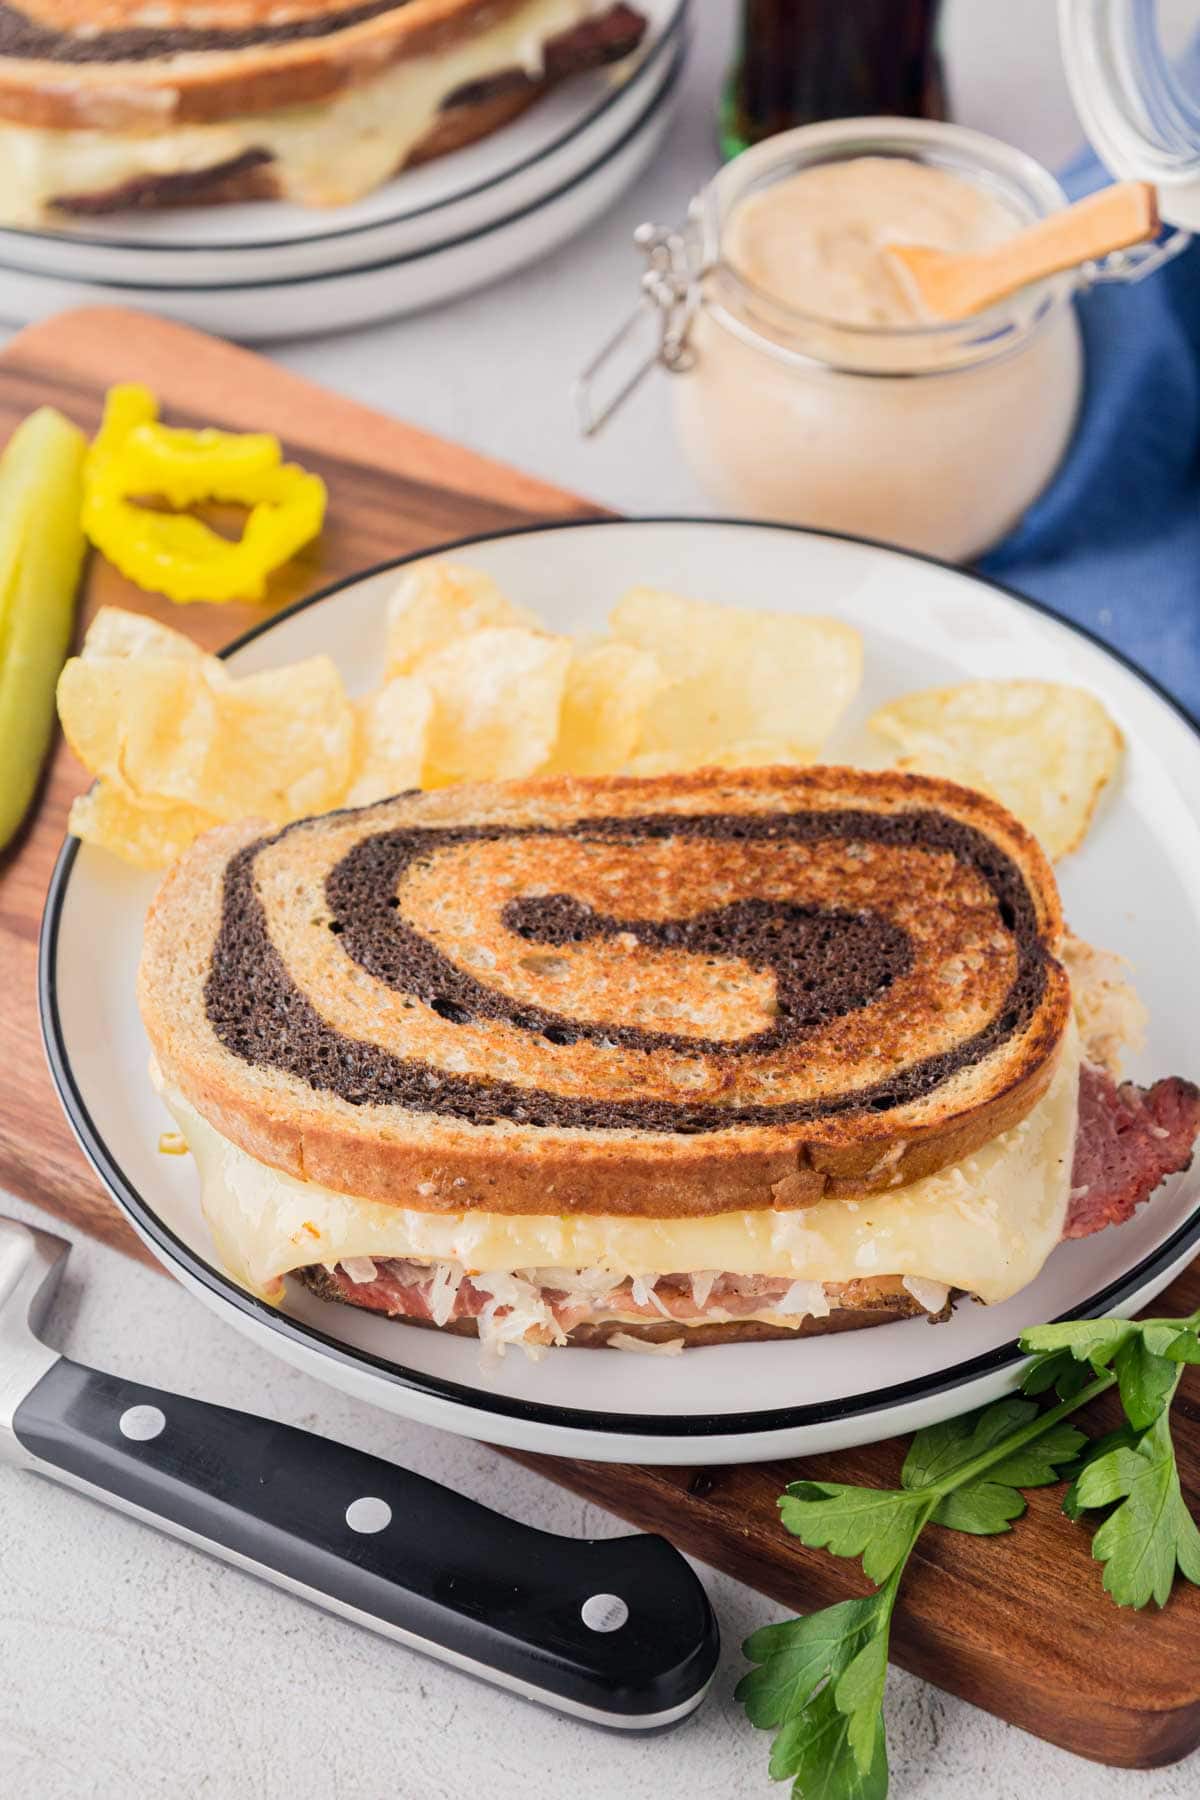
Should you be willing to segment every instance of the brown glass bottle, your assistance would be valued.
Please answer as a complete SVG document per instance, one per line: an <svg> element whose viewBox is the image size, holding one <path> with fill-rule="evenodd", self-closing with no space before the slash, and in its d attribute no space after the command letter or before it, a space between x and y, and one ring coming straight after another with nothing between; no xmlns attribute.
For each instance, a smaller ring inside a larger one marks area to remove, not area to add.
<svg viewBox="0 0 1200 1800"><path fill-rule="evenodd" d="M739 54L723 97L720 115L721 153L727 158L779 131L827 118L881 115L945 118L945 91L936 35L940 0L743 0L743 19Z"/></svg>

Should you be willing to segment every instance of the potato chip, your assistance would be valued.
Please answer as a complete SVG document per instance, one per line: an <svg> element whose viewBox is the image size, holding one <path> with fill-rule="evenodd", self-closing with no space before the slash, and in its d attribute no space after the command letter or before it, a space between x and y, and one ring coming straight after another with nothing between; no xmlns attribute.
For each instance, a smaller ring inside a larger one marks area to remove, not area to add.
<svg viewBox="0 0 1200 1800"><path fill-rule="evenodd" d="M103 606L97 612L88 628L80 654L86 661L109 657L129 658L147 655L187 661L223 671L218 659L207 655L187 636L145 615L112 606Z"/></svg>
<svg viewBox="0 0 1200 1800"><path fill-rule="evenodd" d="M610 620L614 637L656 654L668 683L646 715L638 745L639 754L667 756L669 768L687 769L718 762L729 746L768 743L789 761L809 761L816 757L856 692L861 674L862 652L859 633L836 620L814 616L746 610L689 599L647 588L634 588L617 605Z"/></svg>
<svg viewBox="0 0 1200 1800"><path fill-rule="evenodd" d="M396 676L355 704L354 777L344 802L351 806L364 806L420 785L434 698L427 684L416 677Z"/></svg>
<svg viewBox="0 0 1200 1800"><path fill-rule="evenodd" d="M328 655L316 655L302 662L235 680L219 696L219 732L206 766L202 784L189 799L227 819L259 815L278 823L327 809L341 802L350 779L355 719L338 670Z"/></svg>
<svg viewBox="0 0 1200 1800"><path fill-rule="evenodd" d="M425 785L440 785L446 778L505 779L531 774L545 763L557 738L560 709L571 652L569 641L514 627L487 628L448 644L421 662L419 672L433 692L435 705L427 749Z"/></svg>
<svg viewBox="0 0 1200 1800"><path fill-rule="evenodd" d="M1051 858L1061 857L1082 843L1101 791L1116 772L1123 746L1121 733L1101 703L1083 689L1032 680L983 679L906 696L877 711L870 726L902 749L901 767L945 777L992 795L1031 830Z"/></svg>
<svg viewBox="0 0 1200 1800"><path fill-rule="evenodd" d="M201 804L209 760L218 736L217 699L206 680L202 666L183 657L144 656L78 657L66 662L58 683L58 712L70 747L92 774L105 777L139 805Z"/></svg>
<svg viewBox="0 0 1200 1800"><path fill-rule="evenodd" d="M389 601L387 611L387 676L412 672L421 660L451 642L487 627L515 627L540 630L540 622L532 613L507 601L493 580L483 572L440 562L420 564L406 572Z"/></svg>
<svg viewBox="0 0 1200 1800"><path fill-rule="evenodd" d="M138 651L139 626L118 615L102 621L100 641L122 652L71 658L59 678L58 701L63 730L73 750L92 774L106 778L120 793L143 809L189 805L224 820L258 815L279 823L338 804L350 780L354 717L336 666L325 656L235 681L208 656ZM149 623L146 643L177 637Z"/></svg>
<svg viewBox="0 0 1200 1800"><path fill-rule="evenodd" d="M605 642L575 650L568 666L557 740L545 771L590 776L622 770L632 757L648 707L663 684L656 657L625 643Z"/></svg>
<svg viewBox="0 0 1200 1800"><path fill-rule="evenodd" d="M88 792L77 797L70 810L68 829L83 841L110 850L127 861L146 869L161 869L170 863L198 836L218 821L200 809L179 805L165 809L141 807L107 781L101 780Z"/></svg>

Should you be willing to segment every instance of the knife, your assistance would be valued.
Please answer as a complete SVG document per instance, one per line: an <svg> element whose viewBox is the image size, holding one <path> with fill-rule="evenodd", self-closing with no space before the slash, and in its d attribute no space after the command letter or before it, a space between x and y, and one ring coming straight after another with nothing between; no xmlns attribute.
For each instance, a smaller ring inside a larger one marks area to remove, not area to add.
<svg viewBox="0 0 1200 1800"><path fill-rule="evenodd" d="M719 1652L719 1633L704 1588L684 1557L663 1539L649 1534L595 1541L564 1538L511 1520L446 1487L348 1446L258 1416L163 1391L80 1365L46 1346L38 1334L71 1246L58 1236L0 1216L0 1459L76 1489L334 1613L519 1695L593 1724L645 1732L676 1725L701 1703L711 1683Z"/></svg>

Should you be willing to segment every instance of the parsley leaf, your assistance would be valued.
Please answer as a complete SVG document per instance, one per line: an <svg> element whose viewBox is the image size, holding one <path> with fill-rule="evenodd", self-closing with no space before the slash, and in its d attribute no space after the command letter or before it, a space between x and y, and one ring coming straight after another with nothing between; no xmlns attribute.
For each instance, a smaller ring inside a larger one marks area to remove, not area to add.
<svg viewBox="0 0 1200 1800"><path fill-rule="evenodd" d="M1005 1531L1026 1511L1026 1503L1019 1489L1049 1485L1061 1479L1064 1466L1076 1462L1087 1440L1083 1433L1062 1422L1047 1432L1045 1437L1017 1449L992 1466L986 1478L979 1477L944 1496L932 1516L933 1522L977 1535L991 1535Z"/></svg>
<svg viewBox="0 0 1200 1800"><path fill-rule="evenodd" d="M1021 1336L1021 1346L1039 1358L1025 1376L1024 1390L1031 1395L1042 1392L1056 1383L1066 1356L1097 1367L1116 1365L1123 1352L1130 1359L1135 1346L1138 1353L1181 1363L1200 1363L1200 1315L1185 1319L1140 1321L1113 1319L1065 1321L1028 1330Z"/></svg>
<svg viewBox="0 0 1200 1800"><path fill-rule="evenodd" d="M793 1793L807 1800L886 1800L889 1782L885 1734L881 1728L876 1731L874 1751L869 1769L864 1774L850 1745L851 1723L837 1705L833 1690L827 1685L811 1704L809 1726L786 1773L794 1776Z"/></svg>
<svg viewBox="0 0 1200 1800"><path fill-rule="evenodd" d="M1180 1375L1180 1365L1151 1349L1149 1329L1126 1338L1112 1359L1112 1366L1118 1377L1121 1401L1128 1421L1137 1430L1145 1430L1158 1418L1172 1397Z"/></svg>
<svg viewBox="0 0 1200 1800"><path fill-rule="evenodd" d="M1060 1349L1036 1357L1027 1370L1022 1383L1022 1392L1029 1396L1038 1396L1053 1389L1060 1399L1067 1400L1081 1392L1092 1377L1088 1364L1077 1361L1069 1349Z"/></svg>
<svg viewBox="0 0 1200 1800"><path fill-rule="evenodd" d="M1057 1466L1074 1458L1085 1440L1082 1433L1060 1421L1052 1424L1033 1401L1014 1396L993 1404L981 1413L930 1427L916 1435L900 1476L906 1489L936 1488L963 1494L973 1492L979 1485L1042 1486L1057 1479ZM986 1479L971 1476L968 1465L987 1458ZM1029 1438L1027 1442L1008 1442L1016 1434Z"/></svg>
<svg viewBox="0 0 1200 1800"><path fill-rule="evenodd" d="M1087 1446L1076 1461L1061 1471L1070 1483L1062 1503L1062 1510L1072 1521L1078 1521L1086 1510L1078 1495L1079 1478L1083 1470L1115 1448L1123 1446L1136 1446L1140 1434L1126 1421L1112 1431L1097 1439L1088 1441Z"/></svg>
<svg viewBox="0 0 1200 1800"><path fill-rule="evenodd" d="M889 1617L885 1617L873 1635L839 1678L834 1689L836 1709L847 1718L847 1738L861 1774L868 1777L875 1765L877 1747L883 1741L882 1710L888 1667L888 1629Z"/></svg>
<svg viewBox="0 0 1200 1800"><path fill-rule="evenodd" d="M1035 1355L1067 1349L1076 1360L1090 1362L1097 1367L1106 1366L1124 1342L1138 1332L1138 1326L1132 1321L1113 1318L1102 1318L1059 1322L1032 1328L1021 1334L1021 1347Z"/></svg>
<svg viewBox="0 0 1200 1800"><path fill-rule="evenodd" d="M834 1672L841 1673L855 1657L875 1626L878 1609L878 1595L834 1605L808 1616L763 1627L746 1640L743 1649L748 1659L763 1666L743 1677L735 1695L744 1705L752 1723L763 1728L784 1724L791 1713L804 1706L824 1680Z"/></svg>
<svg viewBox="0 0 1200 1800"><path fill-rule="evenodd" d="M770 1773L774 1779L794 1779L794 1793L806 1800L883 1800L888 1786L886 1747L879 1716L886 1671L887 1637L893 1594L884 1589L868 1598L843 1602L808 1616L765 1627L746 1640L744 1654L759 1666L743 1676L734 1696L743 1703L753 1725L779 1729L771 1754Z"/></svg>
<svg viewBox="0 0 1200 1800"><path fill-rule="evenodd" d="M788 1531L810 1547L822 1547L841 1557L862 1556L864 1572L875 1584L885 1581L906 1559L926 1518L921 1494L832 1483L805 1481L790 1484L779 1503L782 1523Z"/></svg>
<svg viewBox="0 0 1200 1800"><path fill-rule="evenodd" d="M1032 1402L1014 1396L1000 1401L980 1412L938 1423L917 1433L903 1465L901 1480L905 1488L939 1487L952 1482L956 1474L968 1463L992 1450L1013 1432L1026 1425L1038 1416L1039 1408Z"/></svg>
<svg viewBox="0 0 1200 1800"><path fill-rule="evenodd" d="M1059 1479L1059 1465L1074 1461L1085 1441L1084 1435L1062 1421L1044 1428L1040 1423L1044 1416L1033 1401L1014 1397L998 1402L979 1414L931 1427L918 1434L906 1460L901 1478L906 1487L943 1490L931 1515L934 1523L978 1535L990 1535L1005 1531L1027 1509L1020 1488L1046 1485ZM1026 1442L1008 1444L1013 1435L1032 1426L1039 1434ZM986 1471L972 1475L968 1469L987 1457Z"/></svg>
<svg viewBox="0 0 1200 1800"><path fill-rule="evenodd" d="M1200 1337L1194 1329L1181 1331L1174 1335L1160 1352L1165 1357L1179 1363L1200 1364Z"/></svg>
<svg viewBox="0 0 1200 1800"><path fill-rule="evenodd" d="M1040 1435L1026 1443L1016 1446L990 1466L988 1481L1023 1489L1049 1485L1061 1479L1063 1467L1076 1460L1088 1441L1085 1433L1062 1420L1041 1430Z"/></svg>
<svg viewBox="0 0 1200 1800"><path fill-rule="evenodd" d="M1191 1581L1200 1583L1200 1532L1183 1501L1167 1412L1165 1408L1134 1444L1122 1443L1088 1463L1074 1483L1078 1504L1089 1509L1121 1502L1101 1525L1093 1538L1093 1556L1105 1564L1103 1584L1117 1604L1141 1608L1153 1598L1160 1608L1169 1598L1177 1568Z"/></svg>

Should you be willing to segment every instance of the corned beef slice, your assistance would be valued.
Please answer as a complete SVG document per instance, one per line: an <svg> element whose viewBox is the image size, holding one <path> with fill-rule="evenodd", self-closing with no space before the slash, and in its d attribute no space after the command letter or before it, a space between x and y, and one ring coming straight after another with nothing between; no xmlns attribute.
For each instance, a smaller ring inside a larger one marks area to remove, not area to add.
<svg viewBox="0 0 1200 1800"><path fill-rule="evenodd" d="M1118 1087L1107 1073L1084 1063L1081 1071L1078 1125L1071 1200L1063 1238L1080 1238L1128 1219L1168 1175L1189 1167L1200 1123L1200 1089L1182 1077L1163 1078L1144 1090L1129 1082Z"/></svg>

